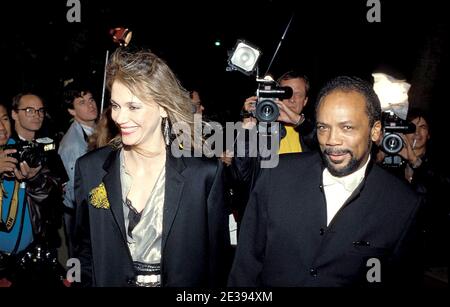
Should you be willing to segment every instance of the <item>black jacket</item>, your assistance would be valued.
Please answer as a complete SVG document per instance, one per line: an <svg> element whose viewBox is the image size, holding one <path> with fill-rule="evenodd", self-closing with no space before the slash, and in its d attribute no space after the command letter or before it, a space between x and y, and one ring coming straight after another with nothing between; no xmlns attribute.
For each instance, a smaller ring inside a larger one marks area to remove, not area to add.
<svg viewBox="0 0 450 307"><path fill-rule="evenodd" d="M26 193L33 233L36 242L48 244L52 247L59 247L60 241L57 231L62 225L62 185L66 182L68 178L59 155L55 151L51 151L46 156L46 161L42 166L41 171L34 177L26 181ZM19 139L16 133L13 137L17 145Z"/></svg>
<svg viewBox="0 0 450 307"><path fill-rule="evenodd" d="M236 156L233 160L232 166L231 166L233 178L236 181L241 185L252 186L259 174L261 168L260 165L262 159L258 150L257 157L250 157L250 146L247 137L245 140L245 156L243 157ZM315 133L314 125L310 120L306 119L301 125L296 128L296 131L299 132L300 142L303 152L313 151L317 149L318 145ZM280 124L280 133L274 137L284 138L286 134L286 130L283 124ZM266 141L267 144L270 144L270 141ZM236 148L234 152L239 152Z"/></svg>
<svg viewBox="0 0 450 307"><path fill-rule="evenodd" d="M249 198L249 194L253 187L255 182L259 175L261 170L261 161L265 159L259 155L259 150L257 157L251 157L250 154L249 138L245 138L245 157L234 156L232 163L227 169L227 182L232 192L231 201L231 205L236 214L238 225L239 225ZM305 121L295 129L299 132L300 142L303 152L314 151L318 149L318 143L316 137L314 125L312 121L305 119ZM284 125L280 124L280 133L274 137L280 137L280 140L286 136L286 130ZM266 144L271 144L268 139ZM235 153L237 153L238 149L235 149Z"/></svg>
<svg viewBox="0 0 450 307"><path fill-rule="evenodd" d="M264 170L258 179L253 190L245 213L235 258L229 280L229 286L362 286L379 285L368 283L366 277L369 269L367 261L371 258L379 259L381 263L381 284L391 284L401 280L398 286L405 285L420 277L421 263L416 261L417 223L416 215L420 205L420 199L407 185L376 165L369 164L365 179L352 194L327 227L327 213L325 196L322 186L323 163L318 153L281 155L278 167Z"/></svg>
<svg viewBox="0 0 450 307"><path fill-rule="evenodd" d="M199 287L222 286L226 283L230 263L228 221L228 213L224 205L222 169L221 164L216 160L205 160L198 158L175 158L168 153L166 164L166 174L161 259L161 281L163 287L186 287L195 286ZM81 261L82 271L82 284L95 286L129 286L128 281L135 277L132 260L127 244L124 219L120 175L120 151L105 147L85 155L77 161L75 177L75 196L77 204L76 255ZM110 207L106 209L95 208L90 202L88 197L91 190L98 187L102 182L105 186Z"/></svg>
<svg viewBox="0 0 450 307"><path fill-rule="evenodd" d="M427 153L421 158L422 162L419 167L414 169L412 179L410 183L411 187L424 198L424 204L422 212L422 221L423 219L422 231L424 242L424 254L426 265L433 266L447 266L450 253L449 247L450 231L450 209L449 202L444 200L448 198L448 192L450 188L450 179L445 169L445 165L436 163L428 150ZM405 168L407 164L405 162L399 169L387 169L403 180L405 180Z"/></svg>

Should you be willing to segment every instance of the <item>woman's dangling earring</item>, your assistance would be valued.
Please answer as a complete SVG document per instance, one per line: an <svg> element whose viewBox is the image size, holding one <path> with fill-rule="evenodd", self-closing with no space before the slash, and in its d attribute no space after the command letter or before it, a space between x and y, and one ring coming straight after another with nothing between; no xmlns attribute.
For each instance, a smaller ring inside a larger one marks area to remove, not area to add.
<svg viewBox="0 0 450 307"><path fill-rule="evenodd" d="M170 145L170 130L168 117L164 117L163 120L164 121L163 125L164 125L163 129L164 139L167 147L168 146Z"/></svg>

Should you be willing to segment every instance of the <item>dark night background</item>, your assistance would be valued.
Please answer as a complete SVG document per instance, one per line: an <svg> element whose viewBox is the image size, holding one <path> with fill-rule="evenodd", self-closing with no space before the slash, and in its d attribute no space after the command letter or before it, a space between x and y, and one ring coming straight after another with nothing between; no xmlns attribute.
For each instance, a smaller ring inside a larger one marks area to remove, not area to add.
<svg viewBox="0 0 450 307"><path fill-rule="evenodd" d="M265 71L292 14L296 15L270 71L276 77L290 68L302 70L310 76L312 87L309 112L319 89L329 77L344 74L358 75L372 82L371 73L377 70L411 82L410 105L432 111L434 138L444 140L447 133L442 129L448 117L447 85L449 81L449 18L443 3L430 1L409 2L381 0L381 23L370 23L366 20L367 0L349 1L235 1L173 1L129 0L125 1L81 0L81 23L69 23L66 18L67 0L54 1L17 1L2 8L0 53L2 61L2 88L0 99L9 103L14 95L24 90L33 90L42 95L48 105L55 122L65 129L69 123L61 104L61 92L64 80L71 78L90 81L96 93L96 99L100 104L105 52L115 48L108 34L110 27L123 26L133 29L132 47L147 47L166 60L187 88L198 87L208 113L222 121L237 120L241 106L246 97L254 94L256 87L255 79L236 72L226 72L227 51L233 48L237 39L245 39L262 49L261 71ZM215 40L220 40L221 47L214 46Z"/></svg>

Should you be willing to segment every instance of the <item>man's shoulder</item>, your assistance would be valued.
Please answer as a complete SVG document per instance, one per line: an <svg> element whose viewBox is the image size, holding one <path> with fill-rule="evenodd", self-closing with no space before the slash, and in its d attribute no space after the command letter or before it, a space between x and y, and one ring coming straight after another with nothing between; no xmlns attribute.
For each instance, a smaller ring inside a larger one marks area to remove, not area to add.
<svg viewBox="0 0 450 307"><path fill-rule="evenodd" d="M315 176L320 173L322 166L322 161L319 152L304 152L302 153L295 153L283 154L279 155L278 165L272 168L263 168L261 171L260 176L269 178L277 178L277 179L301 181L305 179L308 180L311 176ZM299 174L305 175L299 177Z"/></svg>
<svg viewBox="0 0 450 307"><path fill-rule="evenodd" d="M81 142L85 142L82 134L78 133L77 126L76 122L73 122L62 138L60 144L60 149L63 150L67 150L67 148L72 148L76 146ZM79 142L76 141L80 140L79 141Z"/></svg>
<svg viewBox="0 0 450 307"><path fill-rule="evenodd" d="M374 164L370 172L368 179L370 185L377 188L380 195L384 195L387 199L395 203L399 207L404 206L409 208L413 205L418 204L419 200L419 196L407 182L397 177L388 171L376 164Z"/></svg>
<svg viewBox="0 0 450 307"><path fill-rule="evenodd" d="M314 167L321 166L322 161L319 153L314 151L311 152L291 153L279 155L279 165L275 169L279 168L282 169L290 168L294 167L299 168L309 168Z"/></svg>
<svg viewBox="0 0 450 307"><path fill-rule="evenodd" d="M399 178L385 169L378 165L374 163L370 172L371 176L381 185L385 186L389 186L396 189L395 190L403 193L414 194L413 189L408 185L406 181Z"/></svg>
<svg viewBox="0 0 450 307"><path fill-rule="evenodd" d="M208 175L213 176L217 173L218 169L221 165L218 161L218 159L213 157L211 158L205 157L201 157L183 156L179 158L171 158L172 162L181 163L185 166L187 171L192 172L193 176Z"/></svg>
<svg viewBox="0 0 450 307"><path fill-rule="evenodd" d="M183 156L181 158L187 166L198 167L216 168L218 163L217 162L217 158L213 157L212 158L204 157L195 157Z"/></svg>

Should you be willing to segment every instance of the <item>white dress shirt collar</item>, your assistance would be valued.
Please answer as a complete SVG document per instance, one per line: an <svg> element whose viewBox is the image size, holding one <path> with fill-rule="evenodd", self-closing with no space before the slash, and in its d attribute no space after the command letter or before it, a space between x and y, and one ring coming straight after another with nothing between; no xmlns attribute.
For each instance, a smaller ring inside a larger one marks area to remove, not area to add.
<svg viewBox="0 0 450 307"><path fill-rule="evenodd" d="M92 127L79 123L82 129L83 129L87 136L91 136L92 135L94 131L94 127Z"/></svg>
<svg viewBox="0 0 450 307"><path fill-rule="evenodd" d="M368 164L370 160L370 154L368 159L364 165L358 170L346 176L341 177L337 177L332 175L327 168L324 169L323 176L323 186L327 186L335 184L339 184L343 186L348 192L353 192L359 184L363 181Z"/></svg>
<svg viewBox="0 0 450 307"><path fill-rule="evenodd" d="M365 179L364 178L368 163L370 160L370 155L367 162L360 169L353 173L343 177L336 177L330 174L327 168L324 169L323 174L323 184L326 201L327 217L327 226L329 225L334 217L361 182Z"/></svg>

